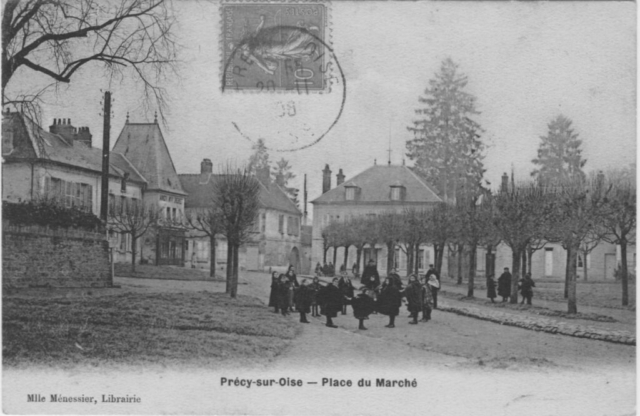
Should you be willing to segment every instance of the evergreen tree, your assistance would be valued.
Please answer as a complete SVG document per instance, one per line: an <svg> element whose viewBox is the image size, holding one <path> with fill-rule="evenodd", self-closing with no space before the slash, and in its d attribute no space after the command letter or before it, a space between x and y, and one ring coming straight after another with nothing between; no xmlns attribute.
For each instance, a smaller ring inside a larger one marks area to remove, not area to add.
<svg viewBox="0 0 640 416"><path fill-rule="evenodd" d="M586 163L586 159L582 158L580 146L582 141L578 139L578 135L571 127L572 121L564 116L559 115L548 124L548 132L546 136L542 136L540 145L538 151L538 157L531 161L538 167L530 174L542 183L551 184L558 184L576 180L585 180L585 175L582 169Z"/></svg>
<svg viewBox="0 0 640 416"><path fill-rule="evenodd" d="M429 82L429 86L419 101L425 107L415 110L421 119L414 121L413 126L407 128L415 135L412 140L407 141L407 157L415 162L415 170L433 186L445 200L452 200L464 193L476 194L480 186L484 170L482 160L484 147L480 139L481 126L471 118L479 113L475 108L475 97L464 90L468 81L465 75L458 73L458 66L449 58L443 61L439 72Z"/></svg>
<svg viewBox="0 0 640 416"><path fill-rule="evenodd" d="M281 157L281 160L277 161L273 167L272 174L275 178L276 182L287 194L290 199L299 207L299 202L298 197L299 189L293 187L289 187L289 181L293 180L297 176L291 172L292 168L288 161Z"/></svg>
<svg viewBox="0 0 640 416"><path fill-rule="evenodd" d="M255 174L258 169L269 168L269 157L264 139L260 138L252 147L253 154L250 156L248 165L247 166L247 171L251 174Z"/></svg>

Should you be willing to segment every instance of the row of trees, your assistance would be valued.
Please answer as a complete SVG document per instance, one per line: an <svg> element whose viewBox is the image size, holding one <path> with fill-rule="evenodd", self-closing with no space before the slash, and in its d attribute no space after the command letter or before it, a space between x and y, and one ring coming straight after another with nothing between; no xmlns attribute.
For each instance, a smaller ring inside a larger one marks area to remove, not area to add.
<svg viewBox="0 0 640 416"><path fill-rule="evenodd" d="M577 256L585 244L592 245L604 240L620 246L622 255L621 266L623 305L628 305L628 293L627 246L635 240L636 210L636 189L633 177L615 171L608 173L606 177L602 173L582 179L569 179L552 185L539 181L515 184L497 193L485 192L470 198L458 198L455 204L441 203L428 210L406 209L401 213L389 212L373 218L361 217L342 222L334 222L323 230L325 257L329 249L333 248L334 264L338 248L344 248L346 265L349 247L354 246L357 254L356 263L360 264L361 254L365 246L387 245L387 272L393 268L396 247L407 255L407 273L418 273L417 253L421 244L432 244L435 249L435 267L440 272L445 248L457 252L459 262L464 252L468 254L468 296L474 296L475 262L478 247L483 247L491 253L501 241L512 251L512 273L511 303L517 303L517 284L533 252L543 247L548 242L560 243L567 250L566 291L569 313L577 313L576 287L577 269Z"/></svg>

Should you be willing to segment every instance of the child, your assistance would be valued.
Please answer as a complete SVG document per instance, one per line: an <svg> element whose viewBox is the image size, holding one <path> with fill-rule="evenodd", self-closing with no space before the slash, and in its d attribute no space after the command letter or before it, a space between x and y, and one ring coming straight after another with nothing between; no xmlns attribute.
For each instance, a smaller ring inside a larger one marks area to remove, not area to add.
<svg viewBox="0 0 640 416"><path fill-rule="evenodd" d="M363 322L374 310L374 301L371 295L373 291L368 291L366 287L363 286L359 290L362 292L357 296L352 299L352 306L355 318L359 320L359 330L368 330L364 326Z"/></svg>
<svg viewBox="0 0 640 416"><path fill-rule="evenodd" d="M432 292L428 284L427 285L427 280L426 276L422 276L420 280L421 284L422 304L422 312L423 316L422 321L427 323L431 318L431 314L433 307L433 301Z"/></svg>
<svg viewBox="0 0 640 416"><path fill-rule="evenodd" d="M342 275L338 283L338 287L342 293L345 298L350 299L354 297L354 288L352 283L345 270L341 273ZM342 308L342 315L345 315L347 312L347 307L348 301L344 301Z"/></svg>
<svg viewBox="0 0 640 416"><path fill-rule="evenodd" d="M410 316L413 320L408 323L413 324L418 324L418 315L422 308L422 289L421 285L417 281L415 275L410 275L406 289L402 293L403 297L407 298L407 307L410 313Z"/></svg>
<svg viewBox="0 0 640 416"><path fill-rule="evenodd" d="M284 315L289 315L289 310L290 304L289 304L291 285L288 278L283 274L279 274L278 291L278 305L283 316Z"/></svg>
<svg viewBox="0 0 640 416"><path fill-rule="evenodd" d="M300 315L300 323L309 323L305 315L310 312L310 308L311 302L312 292L307 283L306 279L303 279L299 287L295 291L295 295L294 299L296 308Z"/></svg>
<svg viewBox="0 0 640 416"><path fill-rule="evenodd" d="M308 286L312 293L311 300L311 314L315 317L319 317L320 315L318 311L318 292L321 290L322 286L319 281L319 277L317 276L313 278L313 282Z"/></svg>
<svg viewBox="0 0 640 416"><path fill-rule="evenodd" d="M279 288L278 273L273 271L272 276L271 289L270 293L268 306L275 308L274 312L279 314L279 305L278 292Z"/></svg>
<svg viewBox="0 0 640 416"><path fill-rule="evenodd" d="M496 291L496 283L492 274L489 274L486 279L487 297L491 299L491 303L495 303L494 300L497 296Z"/></svg>

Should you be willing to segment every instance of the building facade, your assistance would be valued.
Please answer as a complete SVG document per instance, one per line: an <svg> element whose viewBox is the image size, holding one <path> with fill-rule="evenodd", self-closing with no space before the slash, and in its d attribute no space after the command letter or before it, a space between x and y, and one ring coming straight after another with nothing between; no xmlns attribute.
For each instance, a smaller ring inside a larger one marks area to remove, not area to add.
<svg viewBox="0 0 640 416"><path fill-rule="evenodd" d="M408 208L430 209L436 204L442 201L424 181L407 167L390 164L386 165L375 165L346 181L341 168L337 176L337 186L331 189L331 171L327 165L323 171L323 194L311 202L313 206L312 265L323 264L325 260L324 241L322 235L323 230L334 221L347 221L353 218L362 216L373 217L389 212L401 213ZM378 271L382 274L386 273L387 248L383 243L364 248L359 271L371 259L377 262ZM421 270L426 270L435 257L433 247L425 244L420 247L418 262ZM407 263L407 256L399 247L394 253L395 265L401 273L406 273ZM351 269L357 257L356 247L350 247L347 256L347 271ZM339 248L334 266L338 270L345 261L344 250ZM326 263L333 262L333 249L327 256Z"/></svg>
<svg viewBox="0 0 640 416"><path fill-rule="evenodd" d="M301 225L302 213L285 193L281 186L271 181L268 170L259 170L256 175L260 183L260 205L259 214L253 227L251 241L241 247L239 254L239 268L249 270L285 269L289 265L293 265L297 272L307 272L301 245ZM201 164L201 172L197 174L183 174L179 175L183 188L187 193L185 209L187 216L196 211L209 208L213 202L214 184L219 176L212 173L212 163L210 159L204 159ZM210 249L210 238L195 230L190 230L187 237L185 257L193 268L211 268ZM216 269L221 270L226 266L227 256L227 242L221 234L216 239Z"/></svg>

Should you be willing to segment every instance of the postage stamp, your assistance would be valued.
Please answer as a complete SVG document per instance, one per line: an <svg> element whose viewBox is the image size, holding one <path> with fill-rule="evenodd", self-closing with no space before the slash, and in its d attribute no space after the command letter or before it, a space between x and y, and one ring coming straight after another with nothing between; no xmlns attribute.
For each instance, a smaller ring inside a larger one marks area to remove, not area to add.
<svg viewBox="0 0 640 416"><path fill-rule="evenodd" d="M222 61L222 91L277 91L310 92L325 91L328 87L327 73L330 67L327 62L326 50L327 46L328 22L327 3L221 3L222 26L221 43Z"/></svg>

